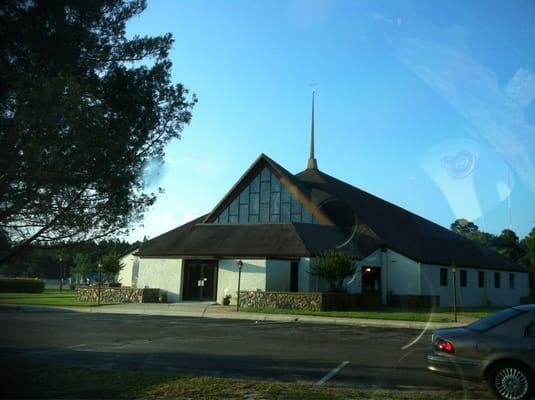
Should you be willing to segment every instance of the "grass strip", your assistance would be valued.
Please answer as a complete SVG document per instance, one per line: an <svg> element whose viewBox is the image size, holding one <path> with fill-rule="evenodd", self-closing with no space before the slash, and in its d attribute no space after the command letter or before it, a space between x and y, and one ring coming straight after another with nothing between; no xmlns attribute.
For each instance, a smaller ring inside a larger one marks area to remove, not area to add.
<svg viewBox="0 0 535 400"><path fill-rule="evenodd" d="M8 360L0 359L3 382L0 398L61 399L69 398L92 399L121 399L130 398L169 399L291 399L376 399L409 400L489 399L489 392L480 390L467 392L444 390L393 390L374 388L350 388L330 386L315 386L309 383L291 383L222 378L218 377L193 377L151 373L95 369L36 363L18 360Z"/></svg>
<svg viewBox="0 0 535 400"><path fill-rule="evenodd" d="M389 310L379 310L375 311L371 310L347 311L314 311L290 309L264 308L259 308L241 307L240 311L253 313L276 314L289 314L326 317L345 318L379 319L384 320L418 321L419 322L454 322L450 315L446 315L434 314L427 311L411 311Z"/></svg>
<svg viewBox="0 0 535 400"><path fill-rule="evenodd" d="M97 305L97 302L86 302L77 300L77 296L76 291L67 289L62 291L55 289L46 289L41 293L0 293L0 304L11 304L34 305L59 306L80 306L84 307ZM101 302L101 304L115 304L117 303Z"/></svg>

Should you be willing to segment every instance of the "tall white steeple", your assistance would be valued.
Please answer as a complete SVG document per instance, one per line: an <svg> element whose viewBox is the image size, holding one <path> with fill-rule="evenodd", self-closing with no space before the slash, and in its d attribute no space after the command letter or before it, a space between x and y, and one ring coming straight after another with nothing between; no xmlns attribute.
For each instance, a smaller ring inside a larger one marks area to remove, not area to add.
<svg viewBox="0 0 535 400"><path fill-rule="evenodd" d="M314 106L315 94L315 90L313 90L312 95L312 112L311 127L310 148L310 155L307 164L307 169L318 169L317 162L314 155Z"/></svg>

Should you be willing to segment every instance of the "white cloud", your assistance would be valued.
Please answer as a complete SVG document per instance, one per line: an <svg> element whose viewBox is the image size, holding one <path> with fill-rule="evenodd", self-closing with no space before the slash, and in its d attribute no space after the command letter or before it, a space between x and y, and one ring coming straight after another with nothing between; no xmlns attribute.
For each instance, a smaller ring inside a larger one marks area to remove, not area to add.
<svg viewBox="0 0 535 400"><path fill-rule="evenodd" d="M506 93L509 97L517 102L520 106L525 107L535 98L535 74L528 70L521 68L520 67L504 89Z"/></svg>

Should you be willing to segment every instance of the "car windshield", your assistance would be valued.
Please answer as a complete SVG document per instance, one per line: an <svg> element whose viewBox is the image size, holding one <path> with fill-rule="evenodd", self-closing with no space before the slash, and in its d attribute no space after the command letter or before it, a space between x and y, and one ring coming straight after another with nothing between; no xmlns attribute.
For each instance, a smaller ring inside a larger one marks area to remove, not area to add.
<svg viewBox="0 0 535 400"><path fill-rule="evenodd" d="M467 326L467 329L482 332L493 328L501 324L506 321L516 317L522 313L514 308L509 308L490 315L475 322Z"/></svg>

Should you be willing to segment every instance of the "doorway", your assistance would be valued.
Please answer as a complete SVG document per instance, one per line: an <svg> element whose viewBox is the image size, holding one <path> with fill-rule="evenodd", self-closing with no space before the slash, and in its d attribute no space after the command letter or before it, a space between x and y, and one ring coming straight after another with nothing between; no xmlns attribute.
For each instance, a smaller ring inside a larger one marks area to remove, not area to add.
<svg viewBox="0 0 535 400"><path fill-rule="evenodd" d="M185 260L183 280L183 300L216 301L217 285L218 260Z"/></svg>
<svg viewBox="0 0 535 400"><path fill-rule="evenodd" d="M362 266L362 293L376 293L380 292L381 288L381 267L374 267Z"/></svg>

